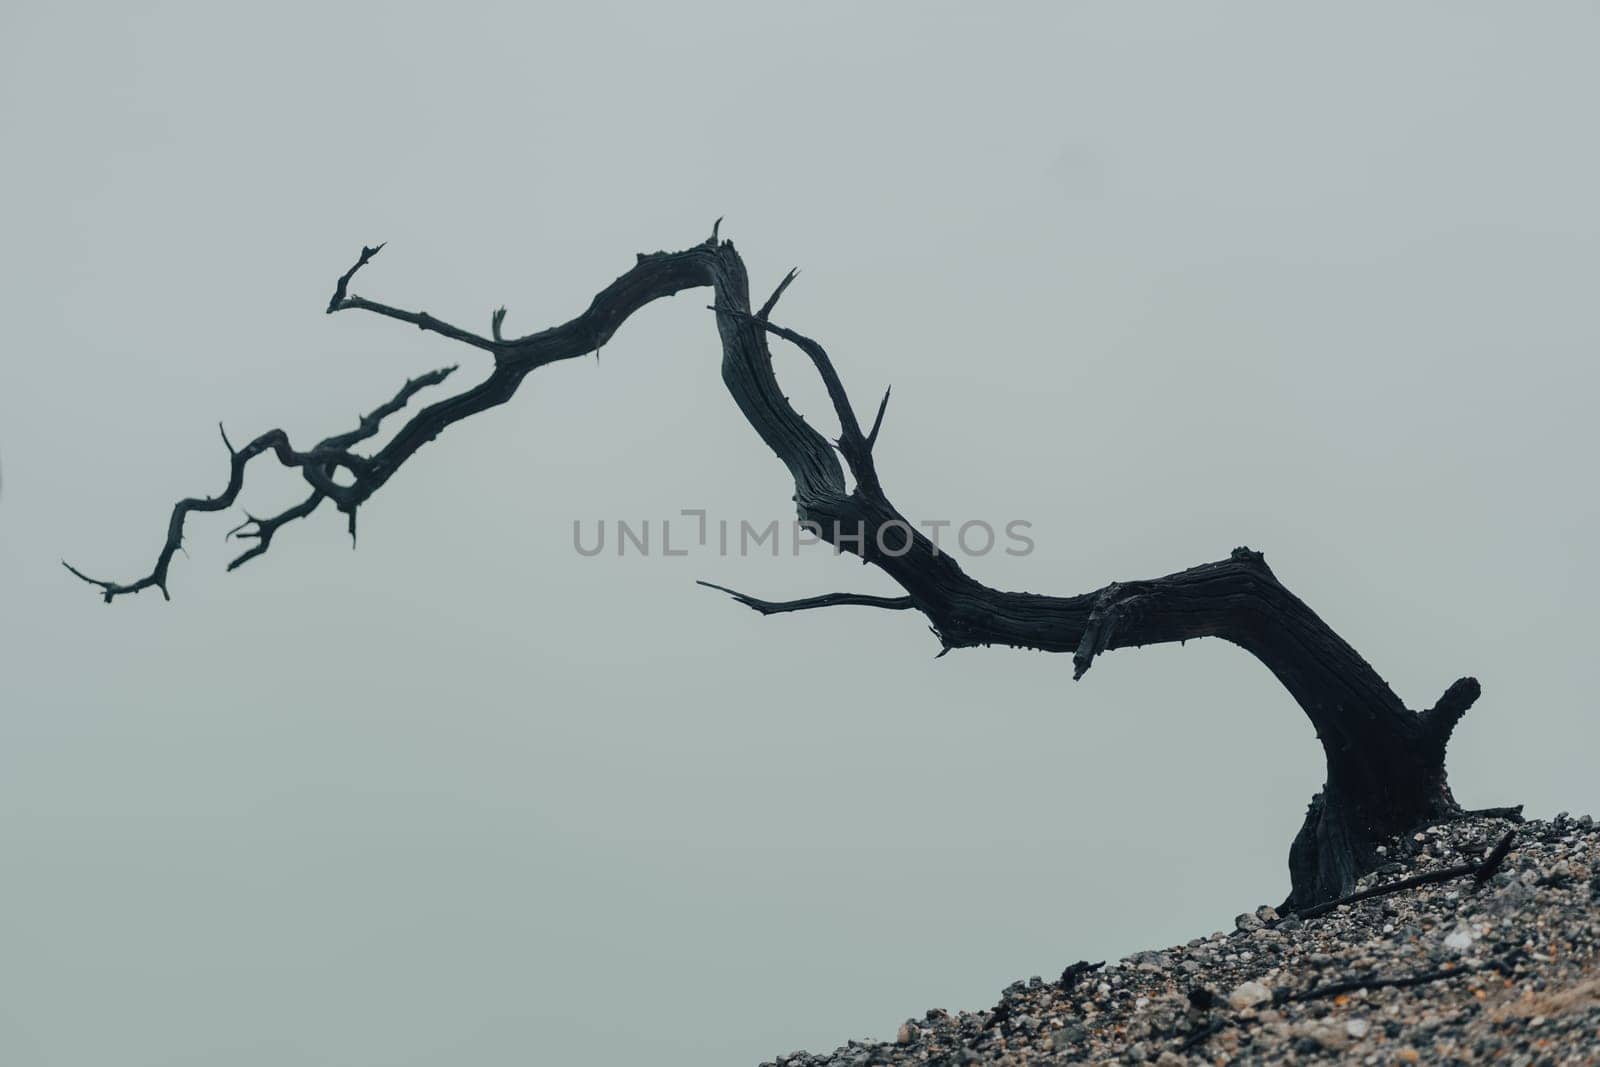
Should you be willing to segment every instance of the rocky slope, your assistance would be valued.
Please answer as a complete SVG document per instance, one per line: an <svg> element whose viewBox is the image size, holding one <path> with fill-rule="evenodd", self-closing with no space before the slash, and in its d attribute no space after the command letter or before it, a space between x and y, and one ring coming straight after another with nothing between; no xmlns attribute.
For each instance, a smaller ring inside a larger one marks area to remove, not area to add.
<svg viewBox="0 0 1600 1067"><path fill-rule="evenodd" d="M1392 862L1362 883L1363 890L1392 886L1426 874L1439 880L1338 905L1320 916L1280 916L1266 906L1236 917L1232 931L1102 964L1074 963L1054 982L1035 978L1009 986L993 1010L953 1015L937 1009L901 1025L895 1043L852 1042L828 1054L794 1053L774 1060L776 1067L1082 1063L1227 1064L1340 1062L1370 1064L1495 1062L1523 1067L1600 1063L1600 838L1591 819L1562 815L1545 822L1476 817L1433 827L1387 845ZM1509 850L1494 850L1510 831Z"/></svg>

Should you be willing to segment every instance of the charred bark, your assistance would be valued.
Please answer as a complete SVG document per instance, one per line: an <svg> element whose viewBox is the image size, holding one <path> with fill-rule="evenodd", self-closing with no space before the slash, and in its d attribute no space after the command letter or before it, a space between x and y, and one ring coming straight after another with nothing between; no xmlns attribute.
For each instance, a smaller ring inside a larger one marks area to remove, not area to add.
<svg viewBox="0 0 1600 1067"><path fill-rule="evenodd" d="M723 383L754 431L790 471L798 517L828 543L882 569L905 591L900 598L837 592L786 603L762 600L713 585L763 614L842 605L918 611L927 619L942 651L998 644L1068 654L1080 679L1100 654L1117 648L1218 637L1249 651L1276 676L1311 721L1326 754L1327 778L1290 850L1291 908L1337 898L1376 863L1375 847L1384 837L1461 813L1447 785L1443 756L1451 731L1479 693L1477 681L1463 677L1428 711L1410 711L1366 661L1277 579L1260 553L1239 547L1224 559L1154 579L1113 583L1093 592L1063 597L997 590L975 580L900 514L886 495L872 455L890 397L886 391L869 431L863 432L832 359L817 341L771 322L770 315L795 273L788 274L759 309L752 312L745 266L733 246L714 232L710 240L681 252L640 255L635 266L600 292L581 315L561 325L509 341L500 335L505 309L494 312L488 338L428 315L392 307L349 293L354 276L384 247L367 248L338 282L327 312L363 309L492 353L494 369L476 386L421 409L384 446L365 456L352 450L422 389L443 382L448 369L414 379L349 433L327 438L306 453L294 450L281 430L268 431L238 450L229 444L230 478L221 495L183 500L175 508L153 572L127 585L73 574L99 587L105 601L155 586L166 596L169 563L180 544L188 512L221 510L235 503L250 459L267 453L301 472L312 492L301 504L268 519L249 517L230 535L255 541L229 568L264 553L278 529L329 501L347 516L353 538L357 510L421 447L457 421L510 400L528 374L544 365L598 351L630 315L658 299L692 288L709 288L721 346ZM826 388L842 429L838 441L830 443L791 406L777 382L768 345L770 335L794 344L809 357Z"/></svg>

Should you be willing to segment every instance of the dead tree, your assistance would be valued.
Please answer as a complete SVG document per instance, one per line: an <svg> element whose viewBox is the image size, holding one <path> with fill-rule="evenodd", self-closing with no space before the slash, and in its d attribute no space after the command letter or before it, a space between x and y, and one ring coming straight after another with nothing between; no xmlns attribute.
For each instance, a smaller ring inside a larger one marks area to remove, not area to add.
<svg viewBox="0 0 1600 1067"><path fill-rule="evenodd" d="M302 474L310 494L275 516L246 518L230 535L251 542L229 570L267 551L280 528L329 502L346 516L354 539L358 508L385 484L416 451L454 423L511 400L526 376L544 365L596 352L631 315L652 302L687 289L708 288L721 345L723 382L749 424L792 475L797 517L830 544L880 568L905 591L898 598L836 593L778 603L723 589L762 615L847 604L921 612L945 651L998 644L1068 654L1079 679L1103 651L1216 636L1248 650L1276 676L1310 719L1326 753L1327 782L1313 800L1289 854L1292 908L1337 898L1377 864L1376 844L1389 835L1462 814L1447 784L1444 760L1450 733L1481 691L1473 678L1458 679L1427 711L1409 710L1365 660L1273 575L1260 552L1238 547L1227 558L1154 579L1111 583L1093 592L1064 596L998 590L978 582L904 518L886 495L872 455L890 395L886 391L869 429L863 430L830 357L818 342L771 321L771 312L796 273L791 271L762 305L753 309L743 260L714 230L711 239L683 251L640 254L634 266L598 293L583 313L560 325L520 338L502 337L503 308L493 314L488 337L457 327L428 314L390 306L350 293L351 280L383 246L367 248L337 283L326 312L362 310L405 322L491 354L495 369L478 385L417 411L385 445L364 455L354 449L416 394L447 379L454 366L414 378L351 430L297 451L282 430L269 430L238 449L227 440L231 474L221 494L178 502L152 572L129 584L96 580L67 565L72 573L100 588L105 601L153 587L167 595L168 571L189 514L231 508L242 488L248 463L266 452ZM769 335L798 346L819 374L840 422L840 438L831 444L792 407L778 384L768 347Z"/></svg>

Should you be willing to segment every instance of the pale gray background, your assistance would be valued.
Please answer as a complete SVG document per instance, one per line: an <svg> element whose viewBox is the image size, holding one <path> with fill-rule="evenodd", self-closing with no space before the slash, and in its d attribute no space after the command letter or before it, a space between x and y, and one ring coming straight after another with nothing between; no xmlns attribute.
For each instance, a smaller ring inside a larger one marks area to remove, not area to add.
<svg viewBox="0 0 1600 1067"><path fill-rule="evenodd" d="M695 505L736 520L787 516L790 486L723 393L703 292L649 308L603 354L536 373L514 404L452 429L366 507L358 553L331 512L287 531L267 558L226 576L225 518L196 521L172 591L104 607L55 562L131 578L150 566L173 499L222 487L221 417L238 440L280 423L305 444L348 425L411 374L455 359L480 376L482 355L373 316L322 316L330 286L364 242L391 241L357 290L483 328L501 301L518 333L570 317L641 251L696 243L720 214L764 292L791 264L805 268L780 317L829 343L862 409L894 383L879 465L896 500L913 517L1034 521L1038 552L973 564L992 584L1065 594L1255 548L1418 707L1469 671L1486 690L1452 747L1452 781L1466 804L1527 803L1535 814L1594 808L1595 459L1598 21L1592 4L784 6L30 4L0 16L4 341L0 420L4 705L0 726L0 1059L9 1065L734 1064L876 1034L931 1006L983 1008L1008 980L1206 933L1286 891L1285 850L1322 772L1309 725L1261 666L1220 642L1115 654L1075 686L1065 658L994 650L947 656L914 617L849 611L762 620L691 583L700 576L772 596L887 587L879 575L816 550L801 559L577 559L571 520L659 517ZM779 370L804 410L831 421L809 370L789 351ZM293 480L261 468L249 499L258 511L299 498Z"/></svg>

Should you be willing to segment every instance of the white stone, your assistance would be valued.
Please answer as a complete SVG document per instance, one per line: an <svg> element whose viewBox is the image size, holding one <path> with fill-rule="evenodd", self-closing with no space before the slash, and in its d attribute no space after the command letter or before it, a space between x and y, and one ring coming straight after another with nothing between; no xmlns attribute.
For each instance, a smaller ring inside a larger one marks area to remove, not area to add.
<svg viewBox="0 0 1600 1067"><path fill-rule="evenodd" d="M1228 996L1228 1003L1236 1010L1241 1010L1253 1007L1271 1000L1272 996L1271 991L1259 982L1247 981L1234 988Z"/></svg>

